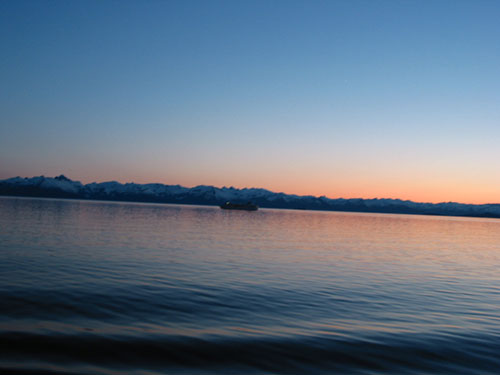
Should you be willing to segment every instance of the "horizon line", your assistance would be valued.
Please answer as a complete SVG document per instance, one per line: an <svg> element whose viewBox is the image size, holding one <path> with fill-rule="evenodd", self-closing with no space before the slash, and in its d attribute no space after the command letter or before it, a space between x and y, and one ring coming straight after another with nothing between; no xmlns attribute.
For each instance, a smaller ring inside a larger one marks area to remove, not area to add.
<svg viewBox="0 0 500 375"><path fill-rule="evenodd" d="M431 204L435 205L440 204L457 204L478 206L487 205L499 205L500 203L495 203L491 202L485 203L466 203L455 201L445 201L433 202L415 201L410 199L396 198L381 198L377 197L371 198L365 198L357 197L345 198L341 197L333 198L323 195L318 196L310 194L300 195L302 194L288 193L281 191L275 191L260 187L248 187L222 186L200 184L192 186L187 186L179 184L170 184L158 182L137 183L135 182L122 182L118 180L111 180L99 182L95 181L83 183L79 180L75 180L66 176L64 173L53 177L43 175L28 177L14 176L0 181L3 181L15 178L30 179L39 177L56 179L62 177L71 181L81 183L82 185L86 185L94 183L98 184L105 183L115 182L123 185L128 184L142 185L155 184L167 186L179 186L185 188L192 189L198 187L211 187L219 189L230 189L232 188L238 190L250 189L263 190L276 194L282 194L300 197L312 197L317 199L324 198L332 200L389 200L422 204Z"/></svg>

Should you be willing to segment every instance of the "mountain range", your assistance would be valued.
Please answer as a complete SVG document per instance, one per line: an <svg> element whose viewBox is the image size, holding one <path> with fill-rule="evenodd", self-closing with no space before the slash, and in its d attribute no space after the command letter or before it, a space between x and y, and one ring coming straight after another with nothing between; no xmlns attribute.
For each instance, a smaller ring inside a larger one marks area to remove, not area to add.
<svg viewBox="0 0 500 375"><path fill-rule="evenodd" d="M239 189L232 187L218 187L202 185L190 188L177 185L168 185L156 183L145 184L109 182L83 184L61 175L57 177L49 177L41 176L29 178L15 177L0 181L0 195L83 199L98 200L125 201L163 203L210 205L219 205L227 201L236 202L251 202L265 208L297 209L362 212L438 215L500 218L500 204L483 204L479 205L450 202L436 203L420 203L407 200L393 199L363 199L359 198L351 199L304 196L274 192L259 188L247 188Z"/></svg>

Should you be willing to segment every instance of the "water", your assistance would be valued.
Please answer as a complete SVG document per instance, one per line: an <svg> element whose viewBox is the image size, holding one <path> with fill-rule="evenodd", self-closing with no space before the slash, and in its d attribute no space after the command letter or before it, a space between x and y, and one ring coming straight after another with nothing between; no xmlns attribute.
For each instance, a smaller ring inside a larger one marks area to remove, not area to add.
<svg viewBox="0 0 500 375"><path fill-rule="evenodd" d="M500 373L500 220L444 217L275 210L262 209L256 212L227 211L209 207L37 199L0 198L0 372L12 374L297 374L373 374Z"/></svg>

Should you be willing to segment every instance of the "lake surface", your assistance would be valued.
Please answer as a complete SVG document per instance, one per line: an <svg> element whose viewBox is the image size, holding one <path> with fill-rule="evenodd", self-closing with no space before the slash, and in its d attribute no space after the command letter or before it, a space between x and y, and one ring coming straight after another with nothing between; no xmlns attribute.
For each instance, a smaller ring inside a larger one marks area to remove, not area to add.
<svg viewBox="0 0 500 375"><path fill-rule="evenodd" d="M16 198L1 197L0 202L0 372L12 374L298 374L440 374L445 373L496 374L500 373L500 219L485 219L260 209L256 212L228 211L213 207Z"/></svg>

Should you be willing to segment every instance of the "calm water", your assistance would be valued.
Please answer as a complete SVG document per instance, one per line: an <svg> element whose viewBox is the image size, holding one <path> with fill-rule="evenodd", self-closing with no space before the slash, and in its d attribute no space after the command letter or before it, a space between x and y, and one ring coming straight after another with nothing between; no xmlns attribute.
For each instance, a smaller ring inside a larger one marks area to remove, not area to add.
<svg viewBox="0 0 500 375"><path fill-rule="evenodd" d="M498 374L500 370L500 220L486 219L274 210L251 212L227 211L209 207L31 199L0 198L0 372L14 374L158 374L199 373L275 374L485 373Z"/></svg>

